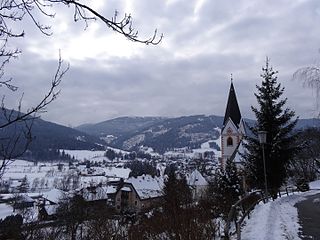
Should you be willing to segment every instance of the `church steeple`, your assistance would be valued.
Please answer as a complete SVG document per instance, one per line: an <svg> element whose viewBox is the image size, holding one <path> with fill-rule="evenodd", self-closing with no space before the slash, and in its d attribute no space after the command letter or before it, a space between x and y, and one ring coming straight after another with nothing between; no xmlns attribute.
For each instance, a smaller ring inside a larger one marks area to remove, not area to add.
<svg viewBox="0 0 320 240"><path fill-rule="evenodd" d="M229 118L231 118L231 119L236 126L239 127L239 124L241 119L241 115L235 91L233 84L233 80L232 75L231 73L231 82L228 99L225 115L223 123L223 125L224 127Z"/></svg>

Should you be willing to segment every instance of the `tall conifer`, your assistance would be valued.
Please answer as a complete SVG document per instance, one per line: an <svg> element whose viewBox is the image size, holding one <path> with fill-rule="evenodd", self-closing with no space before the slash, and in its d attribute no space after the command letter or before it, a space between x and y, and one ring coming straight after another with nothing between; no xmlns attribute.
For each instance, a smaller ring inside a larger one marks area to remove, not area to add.
<svg viewBox="0 0 320 240"><path fill-rule="evenodd" d="M246 151L244 155L244 163L249 179L249 181L253 187L264 189L264 173L262 151L258 138L258 132L262 130L267 132L267 141L264 146L265 150L266 167L268 191L275 197L277 192L286 179L286 167L288 163L292 158L295 148L293 144L295 137L293 130L297 122L297 118L295 118L295 113L288 108L284 108L288 98L281 98L284 91L284 89L277 81L277 72L269 64L269 60L267 57L266 62L266 66L262 68L262 82L261 86L256 86L258 91L255 95L258 103L257 107L251 107L256 117L257 123L249 129L252 133L251 136L246 137L246 140L244 144Z"/></svg>

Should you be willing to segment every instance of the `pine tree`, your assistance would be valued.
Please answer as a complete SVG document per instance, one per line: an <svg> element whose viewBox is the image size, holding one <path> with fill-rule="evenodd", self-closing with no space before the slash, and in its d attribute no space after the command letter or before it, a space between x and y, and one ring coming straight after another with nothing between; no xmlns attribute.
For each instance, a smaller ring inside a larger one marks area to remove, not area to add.
<svg viewBox="0 0 320 240"><path fill-rule="evenodd" d="M267 131L267 140L264 146L265 152L266 170L268 190L275 198L279 189L286 179L286 166L292 158L296 148L293 143L296 135L292 132L297 122L297 117L293 120L295 113L285 106L287 99L281 97L285 89L277 81L277 71L274 71L269 65L269 60L267 57L266 62L266 66L262 68L262 86L256 86L258 91L255 95L258 103L258 107L251 107L256 117L257 122L253 127L249 127L252 133L252 137L247 137L244 144L246 151L244 155L245 168L248 176L251 187L264 189L264 173L262 151L258 138L258 132L262 130Z"/></svg>
<svg viewBox="0 0 320 240"><path fill-rule="evenodd" d="M24 193L28 192L29 188L29 183L26 175L22 180L21 183L17 188L18 192L20 193Z"/></svg>
<svg viewBox="0 0 320 240"><path fill-rule="evenodd" d="M165 181L165 184L163 189L164 195L163 199L164 205L163 203L164 210L172 214L174 211L174 213L178 212L191 202L192 198L192 194L185 177L178 179L175 172L174 171L170 171L167 181Z"/></svg>
<svg viewBox="0 0 320 240"><path fill-rule="evenodd" d="M239 196L243 194L242 185L242 181L237 170L237 168L234 161L228 159L226 163L225 169L219 169L217 170L213 184L210 184L209 189L209 194L213 197L212 201L214 206L215 215L222 215L223 218L226 219L230 210L232 205L236 203L239 199Z"/></svg>

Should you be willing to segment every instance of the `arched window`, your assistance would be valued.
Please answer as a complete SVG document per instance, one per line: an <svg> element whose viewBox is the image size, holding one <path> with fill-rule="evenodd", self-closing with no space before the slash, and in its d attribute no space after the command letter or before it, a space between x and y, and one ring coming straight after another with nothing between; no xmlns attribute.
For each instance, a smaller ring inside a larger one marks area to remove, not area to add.
<svg viewBox="0 0 320 240"><path fill-rule="evenodd" d="M228 137L227 140L227 146L233 146L233 141L232 137Z"/></svg>

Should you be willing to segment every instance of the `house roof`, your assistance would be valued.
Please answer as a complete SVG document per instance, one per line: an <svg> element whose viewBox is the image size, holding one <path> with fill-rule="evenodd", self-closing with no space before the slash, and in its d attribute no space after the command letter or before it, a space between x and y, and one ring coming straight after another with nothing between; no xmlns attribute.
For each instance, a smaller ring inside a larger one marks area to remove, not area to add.
<svg viewBox="0 0 320 240"><path fill-rule="evenodd" d="M162 190L164 185L164 181L162 177L153 177L149 175L143 175L135 178L133 177L128 179L126 182L131 184L133 186L137 193L140 199L145 199L159 197L163 195L163 191Z"/></svg>
<svg viewBox="0 0 320 240"><path fill-rule="evenodd" d="M191 174L187 176L187 184L190 186L207 186L208 184L208 183L202 175L198 170L194 170Z"/></svg>
<svg viewBox="0 0 320 240"><path fill-rule="evenodd" d="M66 193L64 191L57 189L56 190L55 188L47 192L43 193L43 197L53 203L57 203L64 197Z"/></svg>
<svg viewBox="0 0 320 240"><path fill-rule="evenodd" d="M235 91L232 80L231 82L228 99L223 125L225 126L226 123L229 119L229 117L238 128L241 119L241 115Z"/></svg>
<svg viewBox="0 0 320 240"><path fill-rule="evenodd" d="M130 187L125 186L121 188L121 191L131 192L132 191Z"/></svg>
<svg viewBox="0 0 320 240"><path fill-rule="evenodd" d="M94 201L99 200L108 199L108 194L111 194L116 193L116 186L99 186L95 187L87 187L80 190L83 197L86 201Z"/></svg>
<svg viewBox="0 0 320 240"><path fill-rule="evenodd" d="M47 205L45 206L44 207L44 208L47 214L50 215L56 214L57 210L59 206L57 205Z"/></svg>

